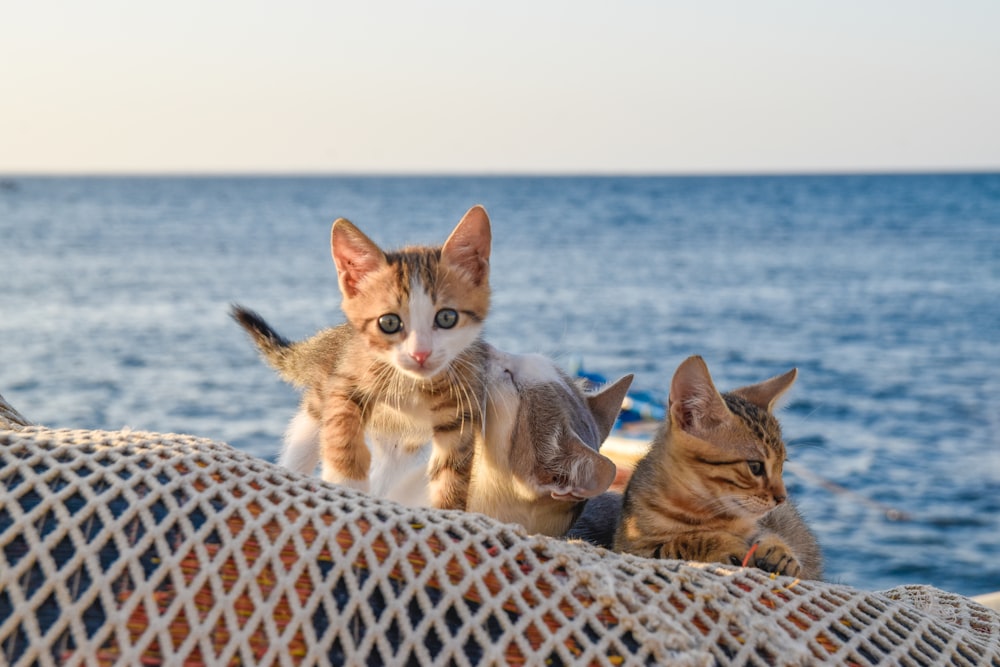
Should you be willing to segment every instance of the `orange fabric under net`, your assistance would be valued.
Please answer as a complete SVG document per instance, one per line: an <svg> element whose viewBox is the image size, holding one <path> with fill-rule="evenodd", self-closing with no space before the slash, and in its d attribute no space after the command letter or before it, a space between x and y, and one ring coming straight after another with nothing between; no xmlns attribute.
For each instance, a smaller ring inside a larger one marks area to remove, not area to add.
<svg viewBox="0 0 1000 667"><path fill-rule="evenodd" d="M286 471L223 444L184 435L32 429L0 432L0 663L13 665L112 664L551 664L1000 664L1000 615L964 598L922 585L877 593L768 575L758 570L642 559L526 533L479 515L403 507Z"/></svg>

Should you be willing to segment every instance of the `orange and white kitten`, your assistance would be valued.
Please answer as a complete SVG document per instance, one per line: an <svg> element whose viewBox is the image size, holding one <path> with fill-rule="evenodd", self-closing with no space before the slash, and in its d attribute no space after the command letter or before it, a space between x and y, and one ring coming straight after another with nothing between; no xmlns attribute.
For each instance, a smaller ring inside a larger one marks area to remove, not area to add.
<svg viewBox="0 0 1000 667"><path fill-rule="evenodd" d="M484 438L477 440L473 465L466 471L470 476L467 509L502 521L519 523L532 533L562 536L579 514L584 501L605 491L615 478L615 463L597 452L614 423L633 376L629 376L588 395L552 361L540 355L513 355L481 342L487 395ZM265 360L289 383L303 388L320 385L339 365L351 333L346 325L321 331L307 340L292 343L283 338L254 312L235 306L233 316L251 333ZM369 492L376 496L411 506L430 506L428 468L432 447L425 432L368 433L372 456ZM289 438L294 437L296 420L307 420L306 432L319 434L308 412L308 400L289 429ZM318 457L315 447L304 451L312 457L301 464L303 469L316 468Z"/></svg>
<svg viewBox="0 0 1000 667"><path fill-rule="evenodd" d="M540 355L513 355L489 347L486 371L488 388L485 444L476 451L467 510L485 514L501 521L519 523L530 532L556 536L562 536L581 512L584 501L606 491L615 477L616 469L613 462L597 451L612 429L632 379L631 374L589 395L552 361Z"/></svg>
<svg viewBox="0 0 1000 667"><path fill-rule="evenodd" d="M786 452L779 425L772 411L776 400L792 386L798 372L794 371L722 395L716 390L704 360L696 356L686 359L676 371L671 384L667 416L647 453L636 466L622 498L607 493L588 508L569 536L591 539L602 520L594 518L597 512L619 514L616 522L603 517L603 526L615 525L613 544L614 550L650 557L751 565L775 573L819 580L822 575L822 560L818 543L788 498L781 474Z"/></svg>
<svg viewBox="0 0 1000 667"><path fill-rule="evenodd" d="M323 479L368 491L371 454L364 437L390 440L409 450L433 442L427 469L431 504L440 508L465 508L474 449L483 429L485 348L480 337L490 304L489 267L491 233L488 215L481 206L472 207L441 247L408 247L398 251L383 251L348 220L338 219L331 230L331 248L348 323L323 331L307 341L292 343L282 338L258 315L236 305L232 316L249 332L267 359L287 381L306 388L300 409L289 426L279 464L301 472L311 472L321 462Z"/></svg>

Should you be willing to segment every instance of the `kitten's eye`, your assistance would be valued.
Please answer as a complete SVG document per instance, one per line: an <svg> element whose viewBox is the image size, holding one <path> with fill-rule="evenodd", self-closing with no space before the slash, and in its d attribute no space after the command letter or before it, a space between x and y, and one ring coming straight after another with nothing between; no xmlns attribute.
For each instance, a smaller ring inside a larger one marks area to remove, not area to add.
<svg viewBox="0 0 1000 667"><path fill-rule="evenodd" d="M453 309L446 308L438 311L435 317L435 324L440 328L445 329L449 329L455 326L458 320L458 313Z"/></svg>
<svg viewBox="0 0 1000 667"><path fill-rule="evenodd" d="M391 314L385 314L378 318L378 325L381 331L387 334L393 334L399 332L403 326L400 318L398 315L390 313Z"/></svg>
<svg viewBox="0 0 1000 667"><path fill-rule="evenodd" d="M763 462L759 461L748 461L748 466L751 474L758 477L764 475L764 466Z"/></svg>

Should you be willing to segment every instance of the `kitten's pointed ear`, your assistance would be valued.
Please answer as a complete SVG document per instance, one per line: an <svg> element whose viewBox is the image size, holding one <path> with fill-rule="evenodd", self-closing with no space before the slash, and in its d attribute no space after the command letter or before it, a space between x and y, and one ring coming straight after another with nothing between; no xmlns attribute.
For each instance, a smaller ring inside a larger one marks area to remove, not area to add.
<svg viewBox="0 0 1000 667"><path fill-rule="evenodd" d="M587 396L587 404L600 430L600 437L602 442L610 433L621 410L623 401L634 377L632 374L628 374L610 385L607 385L597 392Z"/></svg>
<svg viewBox="0 0 1000 667"><path fill-rule="evenodd" d="M486 211L480 204L469 209L453 231L442 248L442 257L465 271L477 286L488 279L489 267L489 258L491 250L491 232L490 221Z"/></svg>
<svg viewBox="0 0 1000 667"><path fill-rule="evenodd" d="M697 431L704 428L709 428L723 421L731 414L722 397L716 389L706 364L701 356L692 356L685 360L676 370L672 380L668 403L671 422L686 431Z"/></svg>
<svg viewBox="0 0 1000 667"><path fill-rule="evenodd" d="M559 445L560 459L558 481L539 479L542 491L548 491L553 499L571 502L578 502L599 495L608 489L614 481L617 470L615 464L608 458L596 452L571 432L562 437Z"/></svg>
<svg viewBox="0 0 1000 667"><path fill-rule="evenodd" d="M732 393L745 399L757 406L770 412L776 402L793 384L797 376L797 369L794 368L783 374L753 385L746 386L733 391Z"/></svg>
<svg viewBox="0 0 1000 667"><path fill-rule="evenodd" d="M368 274L386 264L385 254L380 248L348 220L341 218L334 222L331 231L331 252L337 269L340 288L345 297L355 297L359 291L359 285Z"/></svg>

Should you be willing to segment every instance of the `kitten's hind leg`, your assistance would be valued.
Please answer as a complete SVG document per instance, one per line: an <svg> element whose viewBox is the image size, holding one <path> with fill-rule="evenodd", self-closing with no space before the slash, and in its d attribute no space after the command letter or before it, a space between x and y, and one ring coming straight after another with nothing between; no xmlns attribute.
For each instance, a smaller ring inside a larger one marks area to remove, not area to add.
<svg viewBox="0 0 1000 667"><path fill-rule="evenodd" d="M297 472L312 474L319 463L319 443L320 427L319 422L310 415L304 406L293 418L290 422L284 436L284 444L278 460L278 465Z"/></svg>

